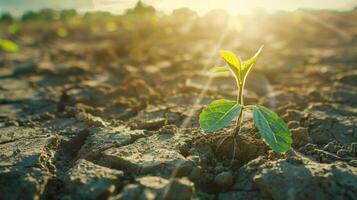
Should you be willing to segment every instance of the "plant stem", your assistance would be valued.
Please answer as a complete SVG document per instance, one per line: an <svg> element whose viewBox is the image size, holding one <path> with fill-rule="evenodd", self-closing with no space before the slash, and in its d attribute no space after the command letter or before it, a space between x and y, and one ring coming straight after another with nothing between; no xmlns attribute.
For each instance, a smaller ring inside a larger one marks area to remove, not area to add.
<svg viewBox="0 0 357 200"><path fill-rule="evenodd" d="M238 135L240 130L243 119L244 103L243 98L244 86L244 82L240 84L238 84L238 86L237 103L240 104L241 108L241 111L236 121L236 125L233 135L234 133L234 137Z"/></svg>

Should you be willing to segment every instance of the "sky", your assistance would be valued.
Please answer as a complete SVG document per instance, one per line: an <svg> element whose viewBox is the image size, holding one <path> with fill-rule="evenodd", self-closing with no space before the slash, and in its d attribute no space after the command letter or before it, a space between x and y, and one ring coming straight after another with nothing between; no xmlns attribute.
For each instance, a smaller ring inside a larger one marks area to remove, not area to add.
<svg viewBox="0 0 357 200"><path fill-rule="evenodd" d="M154 6L159 10L169 13L174 9L182 7L188 7L196 11L200 14L204 14L210 10L218 8L223 8L233 15L238 14L245 14L249 13L256 8L263 8L268 11L285 10L294 10L299 8L322 9L326 9L347 10L357 6L357 0L143 0L143 2ZM38 10L43 8L66 9L73 8L79 11L87 11L102 10L109 11L116 14L123 12L124 10L133 6L138 0L0 0L0 10L1 12L5 11L10 12L15 15L20 15L27 10Z"/></svg>

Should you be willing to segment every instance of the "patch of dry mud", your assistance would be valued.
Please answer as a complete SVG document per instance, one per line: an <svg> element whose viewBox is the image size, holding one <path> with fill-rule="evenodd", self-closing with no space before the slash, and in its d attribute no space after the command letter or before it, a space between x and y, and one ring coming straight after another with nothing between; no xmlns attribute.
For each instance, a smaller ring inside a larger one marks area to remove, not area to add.
<svg viewBox="0 0 357 200"><path fill-rule="evenodd" d="M233 43L223 42L222 48L242 51L244 59L252 49L246 49L266 43L266 49L249 78L245 95L245 103L266 105L279 113L287 123L293 135L293 149L285 155L277 155L263 142L251 122L251 114L245 113L244 125L235 145L230 135L232 126L211 134L203 133L198 124L198 114L211 100L222 98L235 99L236 91L233 80L227 75L211 76L201 70L212 65L212 54L206 50L215 48L218 36L213 30L224 30L222 26L214 23L207 25L199 20L186 32L169 23L176 36L162 34L163 27L143 26L154 33L139 39L134 37L143 33L140 27L134 30L128 30L123 27L115 33L108 33L91 28L90 23L67 29L72 33L66 38L58 38L55 33L57 23L47 25L48 31L39 30L26 25L14 38L21 46L21 52L0 54L0 199L113 199L313 199L357 199L357 85L355 37L342 37L319 26L282 20L275 15L262 23L263 32L246 28L250 34L229 32L226 37ZM357 11L326 14L328 22L339 24L339 19L353 19ZM351 20L344 21L340 28L353 36L357 35ZM210 85L206 85L208 79L212 81ZM205 21L215 21L208 17Z"/></svg>

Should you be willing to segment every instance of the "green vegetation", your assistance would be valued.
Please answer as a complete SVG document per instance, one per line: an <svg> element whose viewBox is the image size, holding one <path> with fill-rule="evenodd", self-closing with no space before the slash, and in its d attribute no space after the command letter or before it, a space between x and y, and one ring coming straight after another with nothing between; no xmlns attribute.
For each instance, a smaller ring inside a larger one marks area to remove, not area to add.
<svg viewBox="0 0 357 200"><path fill-rule="evenodd" d="M263 140L276 152L282 154L291 148L292 140L291 134L285 122L275 113L266 107L259 105L244 105L243 99L243 95L246 78L250 70L257 59L262 49L261 47L256 54L246 61L243 61L233 53L229 51L221 51L220 54L225 61L227 66L215 68L213 71L218 73L223 72L230 71L233 75L236 81L237 87L237 101L232 101L223 99L214 101L207 106L201 113L199 117L199 122L202 129L207 132L212 132L225 127L230 124L232 120L236 119L236 125L232 135L234 140L239 133L242 125L243 117L243 112L246 110L251 110L253 114L253 120L258 131Z"/></svg>
<svg viewBox="0 0 357 200"><path fill-rule="evenodd" d="M0 22L4 22L9 23L13 22L14 19L13 18L11 14L6 12L5 12L1 14L0 17Z"/></svg>
<svg viewBox="0 0 357 200"><path fill-rule="evenodd" d="M68 34L68 33L67 29L66 29L62 27L61 27L59 28L58 28L56 32L58 36L63 38L67 36Z"/></svg>
<svg viewBox="0 0 357 200"><path fill-rule="evenodd" d="M0 49L1 49L8 52L15 52L19 50L19 49L18 45L13 42L10 40L4 39L0 39Z"/></svg>

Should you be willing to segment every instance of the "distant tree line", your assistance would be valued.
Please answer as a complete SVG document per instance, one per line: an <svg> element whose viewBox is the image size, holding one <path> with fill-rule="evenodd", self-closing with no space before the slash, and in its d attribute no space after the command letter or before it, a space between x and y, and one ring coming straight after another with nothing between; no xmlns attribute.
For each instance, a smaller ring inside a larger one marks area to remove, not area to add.
<svg viewBox="0 0 357 200"><path fill-rule="evenodd" d="M18 19L12 16L9 12L5 12L0 14L0 22L4 22L9 23L13 22L15 20L19 20L23 22L36 21L47 21L62 20L66 20L70 19L79 15L75 9L69 9L60 11L52 9L47 8L37 11L27 11ZM138 1L136 5L132 8L127 10L124 15L147 14L151 15L155 15L156 11L154 7L143 4L141 1ZM109 17L113 15L108 12L100 11L95 12L88 12L83 15L83 19L92 19L96 18Z"/></svg>
<svg viewBox="0 0 357 200"><path fill-rule="evenodd" d="M35 12L37 11L26 11L19 19L19 20L23 22L34 21L44 21L63 20L67 20L74 17L78 15L77 11L75 9L71 9L59 11L52 9L42 9L42 10ZM9 12L4 12L0 14L0 22L5 22L10 23L18 19L14 18Z"/></svg>

